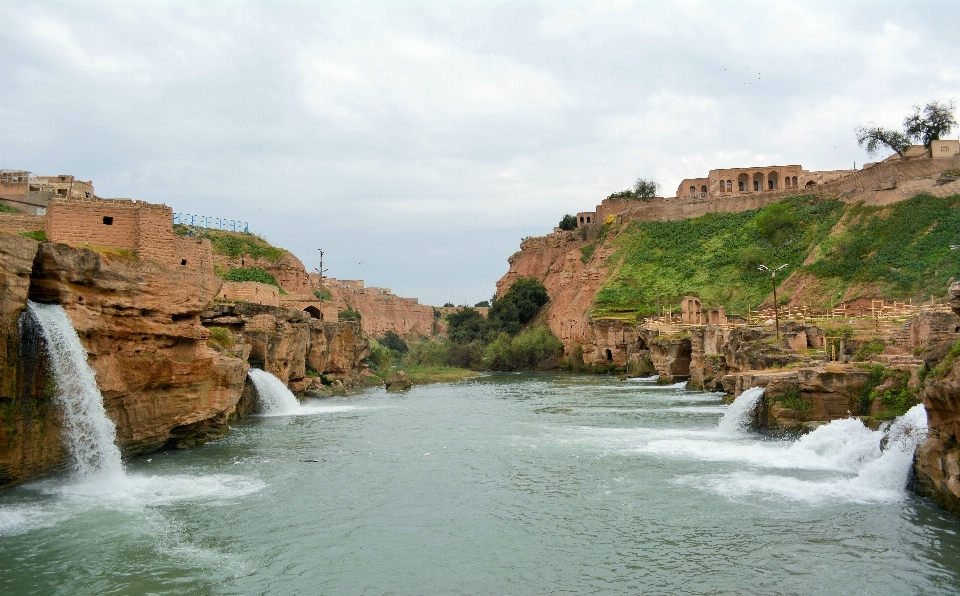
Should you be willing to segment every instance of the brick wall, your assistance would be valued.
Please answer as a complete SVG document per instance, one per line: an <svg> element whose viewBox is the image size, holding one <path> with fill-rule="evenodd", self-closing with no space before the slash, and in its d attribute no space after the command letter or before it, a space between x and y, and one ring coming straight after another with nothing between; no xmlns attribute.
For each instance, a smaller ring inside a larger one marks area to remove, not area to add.
<svg viewBox="0 0 960 596"><path fill-rule="evenodd" d="M31 231L46 229L46 219L44 216L7 213L0 213L0 230L16 233L22 231Z"/></svg>
<svg viewBox="0 0 960 596"><path fill-rule="evenodd" d="M276 286L255 282L224 282L220 293L217 297L230 300L242 300L253 303L274 306L280 306L280 301L279 290Z"/></svg>
<svg viewBox="0 0 960 596"><path fill-rule="evenodd" d="M47 213L47 235L51 241L75 245L87 244L117 249L136 250L139 228L138 205L131 201L121 200L87 200L53 199Z"/></svg>

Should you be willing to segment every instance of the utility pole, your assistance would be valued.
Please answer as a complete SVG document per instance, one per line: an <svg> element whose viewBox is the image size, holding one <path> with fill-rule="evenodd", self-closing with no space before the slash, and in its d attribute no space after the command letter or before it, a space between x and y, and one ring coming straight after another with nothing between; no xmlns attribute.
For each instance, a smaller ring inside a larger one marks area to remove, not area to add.
<svg viewBox="0 0 960 596"><path fill-rule="evenodd" d="M777 299L777 294L776 273L789 265L783 264L775 269L771 269L765 265L760 265L757 270L770 272L772 281L775 313L775 320L776 338L779 339L779 318L778 314L779 310Z"/></svg>
<svg viewBox="0 0 960 596"><path fill-rule="evenodd" d="M318 249L319 253L319 267L318 271L320 284L320 291L323 292L323 281L324 275L327 270L323 268L323 260L324 252L322 249Z"/></svg>

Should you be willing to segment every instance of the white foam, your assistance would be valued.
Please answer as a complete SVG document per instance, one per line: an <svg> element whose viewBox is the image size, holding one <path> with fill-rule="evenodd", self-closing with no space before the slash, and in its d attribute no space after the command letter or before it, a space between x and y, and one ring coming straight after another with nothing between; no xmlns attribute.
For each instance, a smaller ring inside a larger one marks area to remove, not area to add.
<svg viewBox="0 0 960 596"><path fill-rule="evenodd" d="M255 386L260 405L260 414L266 416L290 415L300 413L301 407L298 400L283 382L273 375L260 369L251 368L247 374Z"/></svg>
<svg viewBox="0 0 960 596"><path fill-rule="evenodd" d="M726 434L737 434L748 430L755 408L765 392L765 388L761 387L755 387L746 390L739 396L735 399L719 422L718 427L719 432Z"/></svg>
<svg viewBox="0 0 960 596"><path fill-rule="evenodd" d="M136 509L166 505L181 501L204 502L210 504L225 503L261 490L266 485L260 480L225 474L185 475L152 475L128 474L119 476L98 476L87 481L57 484L40 483L34 486L45 493L59 496L76 503L83 503L113 508Z"/></svg>

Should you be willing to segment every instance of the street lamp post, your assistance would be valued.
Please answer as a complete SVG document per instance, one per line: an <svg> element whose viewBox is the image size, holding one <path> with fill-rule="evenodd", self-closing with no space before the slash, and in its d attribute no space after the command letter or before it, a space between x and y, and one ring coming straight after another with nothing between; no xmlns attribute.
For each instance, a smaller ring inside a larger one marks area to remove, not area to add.
<svg viewBox="0 0 960 596"><path fill-rule="evenodd" d="M775 313L775 327L777 340L779 340L779 315L778 317L779 308L777 298L777 294L776 273L789 265L783 264L775 269L771 269L765 265L760 265L757 270L770 272L772 281Z"/></svg>

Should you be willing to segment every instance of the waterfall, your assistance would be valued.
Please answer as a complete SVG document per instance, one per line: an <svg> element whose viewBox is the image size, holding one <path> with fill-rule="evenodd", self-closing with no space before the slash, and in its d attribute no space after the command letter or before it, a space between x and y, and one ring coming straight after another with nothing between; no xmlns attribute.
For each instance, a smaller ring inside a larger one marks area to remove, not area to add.
<svg viewBox="0 0 960 596"><path fill-rule="evenodd" d="M59 304L39 304L28 300L28 308L40 326L45 340L56 383L56 398L63 410L63 434L65 445L74 461L74 469L78 476L83 477L98 473L113 474L124 474L120 451L115 443L116 427L106 415L101 394L97 386L94 372L87 362L87 354L65 311Z"/></svg>
<svg viewBox="0 0 960 596"><path fill-rule="evenodd" d="M256 389L260 404L260 414L267 415L290 415L300 413L301 406L298 400L286 386L274 375L259 369L251 368L248 374Z"/></svg>
<svg viewBox="0 0 960 596"><path fill-rule="evenodd" d="M748 429L752 419L754 410L765 391L765 387L755 387L746 390L741 395L737 397L724 414L718 425L718 430L724 434L736 434Z"/></svg>

